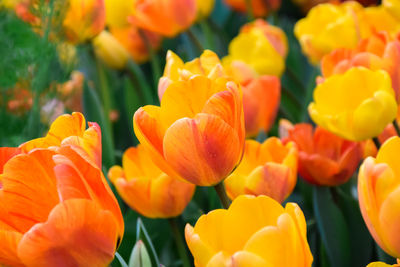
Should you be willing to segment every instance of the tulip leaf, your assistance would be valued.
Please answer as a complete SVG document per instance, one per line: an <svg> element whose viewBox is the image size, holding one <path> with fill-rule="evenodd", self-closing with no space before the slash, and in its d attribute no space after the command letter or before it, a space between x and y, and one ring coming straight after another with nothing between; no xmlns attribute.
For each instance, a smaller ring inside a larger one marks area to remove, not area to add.
<svg viewBox="0 0 400 267"><path fill-rule="evenodd" d="M315 215L319 231L321 235L322 241L329 259L331 267L339 266L344 267L351 266L350 259L350 241L348 228L343 214L334 201L329 187L319 187L315 186L313 189L313 203Z"/></svg>
<svg viewBox="0 0 400 267"><path fill-rule="evenodd" d="M160 266L160 265L154 246L142 221L140 218L138 218L137 223L137 236L136 234L137 241L142 240L142 241L147 249L148 249L151 262L151 266Z"/></svg>
<svg viewBox="0 0 400 267"><path fill-rule="evenodd" d="M127 263L125 261L122 257L117 251L115 254L115 257L118 261L121 267L128 267Z"/></svg>

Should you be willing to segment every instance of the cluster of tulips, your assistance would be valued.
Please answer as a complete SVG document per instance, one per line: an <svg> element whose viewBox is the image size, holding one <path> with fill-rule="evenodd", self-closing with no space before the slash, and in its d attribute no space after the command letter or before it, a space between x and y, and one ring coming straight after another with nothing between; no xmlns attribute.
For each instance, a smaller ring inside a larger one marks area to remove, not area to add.
<svg viewBox="0 0 400 267"><path fill-rule="evenodd" d="M352 260L336 252L345 249L349 255L353 245L338 248L323 223L335 224L336 213L324 218L303 212L292 195L301 178L302 186L314 190L314 214L319 210L318 197L323 191L336 208L340 206L341 186L350 184L350 194L345 196L355 202L363 218L356 227L366 227L378 246L392 258L400 258L400 111L400 0L385 0L379 5L366 7L358 2L326 3L315 5L314 1L294 1L309 13L295 24L294 32L304 54L319 72L307 112L314 123L297 123L281 118L276 128L277 136L266 136L276 124L284 88L280 85L290 44L283 30L262 18L269 14L274 17L281 3L277 0L259 1L225 0L226 4L239 12L247 13L252 20L241 27L238 34L230 42L225 56L221 59L214 51L204 49L198 57L186 62L176 53L168 50L162 77L152 68L157 81L158 100L151 101L151 87L141 87L144 98L150 101L135 111L133 118L133 131L140 144L126 149L120 165L104 166L102 147L102 131L108 131L109 123L101 130L97 122L86 122L81 106L83 74L74 73L71 80L57 86L65 107L76 112L56 116L44 137L33 139L14 147L0 147L0 266L106 266L111 264L122 241L127 226L120 208L120 198L134 211L147 218L171 219L180 216L191 202L196 190L214 188L222 207L201 215L176 233L177 250L184 267L192 266L186 251L186 244L198 267L226 266L257 267L311 266L318 259L314 266L324 266L320 258L327 257L330 267L351 266ZM119 70L152 60L163 40L172 38L189 29L195 23L203 23L213 10L214 1L190 0L70 0L66 1L6 0L3 5L29 24L36 33L58 44L61 56L75 57L75 45L92 42L94 56L110 68ZM129 266L152 266L151 245L139 241L133 250ZM33 104L32 93L15 87L13 93L13 99L7 103L9 110L21 109L29 110ZM309 245L309 226L316 222L321 235L324 254ZM366 267L392 266L393 262L371 262L379 259L374 255L361 260ZM107 106L107 115L112 122L113 111ZM179 242L183 232L186 243ZM48 20L43 14L54 13ZM52 19L57 26L49 29ZM136 79L143 84L140 72Z"/></svg>

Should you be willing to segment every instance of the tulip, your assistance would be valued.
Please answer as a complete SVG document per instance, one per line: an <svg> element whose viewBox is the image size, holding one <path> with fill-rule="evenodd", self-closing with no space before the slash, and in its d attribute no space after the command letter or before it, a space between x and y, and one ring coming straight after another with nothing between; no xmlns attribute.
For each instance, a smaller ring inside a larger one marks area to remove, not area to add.
<svg viewBox="0 0 400 267"><path fill-rule="evenodd" d="M113 68L120 69L124 68L127 63L129 59L129 54L127 50L122 46L116 38L107 31L103 31L97 36L93 40L93 45L96 56L106 63L109 66Z"/></svg>
<svg viewBox="0 0 400 267"><path fill-rule="evenodd" d="M181 178L197 185L208 186L217 184L229 175L239 162L243 152L245 131L244 126L242 100L240 87L233 82L220 78L213 80L205 76L195 75L188 80L172 82L163 94L160 107L148 105L139 109L134 116L134 128L137 138L150 153L152 159L157 166L169 176Z"/></svg>
<svg viewBox="0 0 400 267"><path fill-rule="evenodd" d="M267 132L272 126L276 117L280 102L280 81L278 77L265 75L258 78L254 79L247 85L243 87L243 107L244 111L246 135L249 136L255 136L261 131Z"/></svg>
<svg viewBox="0 0 400 267"><path fill-rule="evenodd" d="M127 204L132 208L144 216L152 218L168 218L177 216L181 214L191 199L195 189L194 185L169 176L164 173L152 162L150 157L141 144L136 148L129 148L124 154L122 160L122 168L119 166L113 166L109 171L108 175L111 181L115 186L118 192Z"/></svg>
<svg viewBox="0 0 400 267"><path fill-rule="evenodd" d="M372 71L363 67L355 67L340 75L334 75L328 78L322 83L318 85L314 91L314 102L309 105L308 110L311 117L315 123L328 130L344 138L354 141L360 141L372 138L377 136L383 131L387 124L392 122L396 118L397 110L397 105L390 77L386 72L380 70L376 71Z"/></svg>
<svg viewBox="0 0 400 267"><path fill-rule="evenodd" d="M197 9L197 13L198 13L197 17L198 21L200 18L200 20L204 18L209 16L213 9L215 4L215 0L198 0L196 1Z"/></svg>
<svg viewBox="0 0 400 267"><path fill-rule="evenodd" d="M359 33L359 15L362 11L362 6L356 2L346 2L339 5L329 4L320 4L311 9L306 18L300 19L296 24L294 30L295 35L299 41L303 52L308 58L311 63L316 64L320 61L323 56L338 48L355 48L360 38Z"/></svg>
<svg viewBox="0 0 400 267"><path fill-rule="evenodd" d="M249 0L225 0L225 3L235 10L245 13L247 10L247 12L252 12L255 17L266 17L269 12L278 10L281 4L281 0L250 0L250 6L251 10L249 11L248 9L248 5L246 2Z"/></svg>
<svg viewBox="0 0 400 267"><path fill-rule="evenodd" d="M196 5L196 0L136 0L134 6L134 12L131 17L130 21L139 27L159 34L168 37L173 37L189 28L195 21L197 12Z"/></svg>
<svg viewBox="0 0 400 267"><path fill-rule="evenodd" d="M359 203L363 218L373 238L384 251L393 257L400 258L400 252L399 231L398 226L400 222L399 216L400 212L398 203L400 186L400 176L399 161L397 156L400 148L400 137L393 137L382 145L379 150L376 158L368 157L363 163L360 168L358 178L358 189Z"/></svg>
<svg viewBox="0 0 400 267"><path fill-rule="evenodd" d="M165 68L164 69L163 77L160 78L158 86L158 91L159 99L161 99L165 91L170 84L175 81L184 81L189 79L195 75L202 75L206 76L211 79L216 79L222 77L227 77L227 75L217 54L209 50L204 50L200 57L196 58L191 61L184 63L180 57L171 51L167 52Z"/></svg>
<svg viewBox="0 0 400 267"><path fill-rule="evenodd" d="M143 37L140 33L138 28L132 24L125 27L111 27L110 32L115 39L123 46L130 56L136 63L140 64L146 62L150 56L150 52ZM142 32L145 36L150 45L153 50L158 50L161 44L162 39L160 35L146 30L142 30Z"/></svg>
<svg viewBox="0 0 400 267"><path fill-rule="evenodd" d="M400 2L396 0L383 0L382 3L382 4L387 11L394 17L398 20L400 20Z"/></svg>
<svg viewBox="0 0 400 267"><path fill-rule="evenodd" d="M397 264L391 265L381 262L374 262L367 265L367 267L388 267L392 266L395 267L399 267L400 265L400 261L398 260L397 259Z"/></svg>
<svg viewBox="0 0 400 267"><path fill-rule="evenodd" d="M356 170L362 158L362 150L360 144L343 139L318 126L314 131L312 125L304 123L293 125L285 121L280 121L280 131L285 133L282 137L284 144L290 141L295 143L299 151L298 163L300 176L308 182L316 185L327 186L336 186L347 182Z"/></svg>
<svg viewBox="0 0 400 267"><path fill-rule="evenodd" d="M232 200L243 194L259 196L257 195L266 195L281 203L292 193L297 181L297 160L298 155L297 150L293 142L283 145L279 139L275 137L271 137L261 144L253 140L247 140L245 144L245 151L242 161L232 174L224 181L228 196Z"/></svg>
<svg viewBox="0 0 400 267"><path fill-rule="evenodd" d="M57 266L61 264L73 266L106 266L112 261L117 246L123 236L124 226L122 215L117 202L100 169L85 159L84 153L80 148L67 145L51 149L35 149L25 154L20 154L11 158L4 166L0 191L0 254L0 263L9 266Z"/></svg>
<svg viewBox="0 0 400 267"><path fill-rule="evenodd" d="M186 241L190 250L194 257L195 267L212 266L242 266L263 267L267 266L294 267L311 266L313 259L306 237L306 223L303 213L297 204L288 202L284 208L276 201L266 196L257 197L245 195L235 199L227 211L221 209L212 211L206 215L201 216L194 227L187 224L185 230Z"/></svg>
<svg viewBox="0 0 400 267"><path fill-rule="evenodd" d="M94 37L98 34L104 29L105 25L105 9L104 0L68 0L68 5L63 22L63 29L68 40L72 43L81 43L90 39Z"/></svg>
<svg viewBox="0 0 400 267"><path fill-rule="evenodd" d="M132 15L134 11L135 0L104 0L105 7L106 13L106 24L111 27L123 28L124 27L129 26L129 24L128 17Z"/></svg>
<svg viewBox="0 0 400 267"><path fill-rule="evenodd" d="M338 49L325 56L324 57L321 62L321 68L323 76L328 77L334 74L340 74L345 72L352 67L357 66L362 66L373 70L377 70L381 69L386 71L391 76L392 86L395 91L397 101L400 102L400 41L392 39L386 32L380 32L374 34L368 38L361 41L356 49L352 50L348 49Z"/></svg>
<svg viewBox="0 0 400 267"><path fill-rule="evenodd" d="M276 41L276 36L271 34L266 34L265 30L259 28L255 26L244 27L244 28L231 42L228 49L229 51L228 55L223 60L224 66L228 66L234 64L236 61L240 61L246 64L255 71L258 75L271 75L280 76L284 70L285 66L285 59L283 55L285 49L278 43L282 40ZM284 36L282 32L282 36Z"/></svg>
<svg viewBox="0 0 400 267"><path fill-rule="evenodd" d="M10 147L0 147L0 190L1 188L1 175L3 172L3 168L6 162L16 155L20 154L21 152L22 151L18 148Z"/></svg>
<svg viewBox="0 0 400 267"><path fill-rule="evenodd" d="M59 117L53 122L46 136L41 138L34 139L22 144L19 146L22 152L26 153L37 148L46 148L55 147L63 145L69 145L82 148L87 154L88 158L101 169L102 163L101 130L97 123L88 122L89 128L85 130L86 124L84 116L81 113L75 112L72 115L66 114Z"/></svg>
<svg viewBox="0 0 400 267"><path fill-rule="evenodd" d="M381 5L379 6L373 6L365 8L362 14L360 24L360 33L362 38L367 38L371 35L377 32L382 31L386 31L392 35L395 36L400 29L400 22L397 17L392 16L392 13L383 6Z"/></svg>

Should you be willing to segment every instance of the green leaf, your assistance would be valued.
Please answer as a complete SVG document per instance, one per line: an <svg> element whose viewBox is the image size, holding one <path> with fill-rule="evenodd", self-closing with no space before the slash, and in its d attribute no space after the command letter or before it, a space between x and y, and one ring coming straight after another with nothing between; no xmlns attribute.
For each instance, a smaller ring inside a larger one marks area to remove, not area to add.
<svg viewBox="0 0 400 267"><path fill-rule="evenodd" d="M131 255L129 262L129 267L151 267L151 261L148 253L146 248L144 244L141 240L138 240L133 249Z"/></svg>
<svg viewBox="0 0 400 267"><path fill-rule="evenodd" d="M140 218L138 218L137 223L137 236L136 234L137 241L142 240L146 247L149 249L150 253L151 266L160 266L160 265L155 249L142 221Z"/></svg>
<svg viewBox="0 0 400 267"><path fill-rule="evenodd" d="M125 261L122 257L117 251L115 254L115 257L118 261L121 267L128 267L127 263Z"/></svg>
<svg viewBox="0 0 400 267"><path fill-rule="evenodd" d="M332 267L340 266L343 267L351 266L350 255L350 244L349 233L345 219L343 214L334 201L329 187L323 187L313 186L313 201L315 216L320 234L329 259Z"/></svg>

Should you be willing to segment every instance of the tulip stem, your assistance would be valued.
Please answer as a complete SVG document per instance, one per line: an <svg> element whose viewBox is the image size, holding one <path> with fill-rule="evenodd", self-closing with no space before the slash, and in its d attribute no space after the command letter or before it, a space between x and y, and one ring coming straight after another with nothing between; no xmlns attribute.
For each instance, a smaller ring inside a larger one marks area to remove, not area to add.
<svg viewBox="0 0 400 267"><path fill-rule="evenodd" d="M228 209L231 203L231 202L228 197L226 193L225 188L223 182L220 182L220 183L214 186L214 188L216 191L221 201L222 205L225 209Z"/></svg>
<svg viewBox="0 0 400 267"><path fill-rule="evenodd" d="M188 36L191 41L196 47L199 51L201 54L204 50L204 48L200 41L194 33L192 29L190 27L186 32Z"/></svg>
<svg viewBox="0 0 400 267"><path fill-rule="evenodd" d="M373 137L372 139L377 149L379 150L381 146L381 144L378 138L377 137Z"/></svg>
<svg viewBox="0 0 400 267"><path fill-rule="evenodd" d="M398 136L400 136L400 129L396 119L392 122L392 123L395 129Z"/></svg>
<svg viewBox="0 0 400 267"><path fill-rule="evenodd" d="M178 252L179 256L180 257L182 261L182 265L185 267L191 267L190 261L188 255L187 256L187 251L178 223L177 217L173 217L175 218L169 218L168 220L170 224L172 232L173 233Z"/></svg>
<svg viewBox="0 0 400 267"><path fill-rule="evenodd" d="M254 14L252 6L251 0L245 0L246 6L247 14L249 21L253 21L255 17Z"/></svg>

